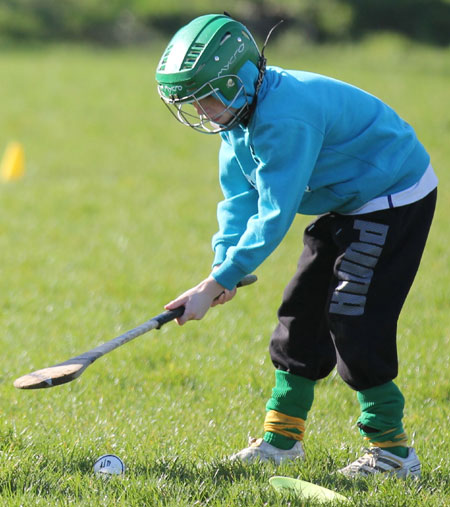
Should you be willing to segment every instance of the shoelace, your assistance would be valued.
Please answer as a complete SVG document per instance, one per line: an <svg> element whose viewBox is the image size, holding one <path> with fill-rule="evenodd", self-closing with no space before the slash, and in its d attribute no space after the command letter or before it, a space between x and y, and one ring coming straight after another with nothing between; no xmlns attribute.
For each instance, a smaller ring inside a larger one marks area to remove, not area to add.
<svg viewBox="0 0 450 507"><path fill-rule="evenodd" d="M248 446L250 447L254 447L259 445L262 439L260 438L249 437L248 442Z"/></svg>
<svg viewBox="0 0 450 507"><path fill-rule="evenodd" d="M374 468L377 464L377 460L381 452L380 448L374 447L376 448L364 448L365 454L356 461L350 465L352 470L356 470L360 468L365 465L367 465Z"/></svg>

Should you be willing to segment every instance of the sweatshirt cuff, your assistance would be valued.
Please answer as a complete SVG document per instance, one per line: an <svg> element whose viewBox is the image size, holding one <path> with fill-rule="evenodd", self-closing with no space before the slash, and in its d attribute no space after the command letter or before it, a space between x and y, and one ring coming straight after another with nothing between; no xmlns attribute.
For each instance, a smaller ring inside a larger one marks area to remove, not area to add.
<svg viewBox="0 0 450 507"><path fill-rule="evenodd" d="M244 277L247 273L231 262L232 261L225 260L211 275L217 282L228 290L232 290Z"/></svg>
<svg viewBox="0 0 450 507"><path fill-rule="evenodd" d="M226 257L226 253L228 248L225 244L221 243L220 243L215 246L214 250L215 254L214 259L212 266L216 266L222 264Z"/></svg>

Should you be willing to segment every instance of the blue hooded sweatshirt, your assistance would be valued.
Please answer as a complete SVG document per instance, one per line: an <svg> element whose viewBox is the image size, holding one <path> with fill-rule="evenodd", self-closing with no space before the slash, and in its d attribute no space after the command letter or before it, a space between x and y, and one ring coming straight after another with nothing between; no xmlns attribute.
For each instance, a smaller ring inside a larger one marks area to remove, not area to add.
<svg viewBox="0 0 450 507"><path fill-rule="evenodd" d="M277 67L268 67L258 97L256 108L248 126L239 125L229 131L221 133L222 141L219 156L219 173L224 199L218 206L219 231L214 235L212 243L215 253L213 277L223 286L232 289L242 277L256 269L282 241L297 213L313 215L329 212L350 213L376 198L402 191L417 183L427 168L430 158L411 127L378 98L349 84L327 77L309 72L285 70ZM254 95L254 84L258 70L248 61L239 73L249 94Z"/></svg>

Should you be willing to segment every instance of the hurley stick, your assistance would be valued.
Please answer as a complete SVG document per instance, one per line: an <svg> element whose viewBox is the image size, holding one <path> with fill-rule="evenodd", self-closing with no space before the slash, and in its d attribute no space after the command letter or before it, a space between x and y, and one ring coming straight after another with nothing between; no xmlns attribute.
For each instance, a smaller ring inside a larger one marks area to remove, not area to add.
<svg viewBox="0 0 450 507"><path fill-rule="evenodd" d="M14 386L19 389L36 389L53 387L59 385L72 381L81 375L86 368L99 358L130 341L154 329L158 329L163 325L181 316L184 311L184 305L172 310L166 311L121 335L85 353L53 366L38 370L23 376L15 380ZM248 275L239 282L238 287L249 285L255 282L258 278L254 275Z"/></svg>

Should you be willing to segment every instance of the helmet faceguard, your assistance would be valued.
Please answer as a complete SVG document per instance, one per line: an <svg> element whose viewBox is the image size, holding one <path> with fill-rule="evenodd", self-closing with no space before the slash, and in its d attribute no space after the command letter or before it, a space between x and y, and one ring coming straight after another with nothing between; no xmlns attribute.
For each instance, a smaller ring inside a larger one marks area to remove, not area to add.
<svg viewBox="0 0 450 507"><path fill-rule="evenodd" d="M182 123L204 133L216 133L231 129L248 117L250 106L255 97L254 82L250 89L246 88L243 80L239 75L240 70L248 61L257 66L260 59L260 53L252 36L245 26L225 15L206 15L195 19L176 33L166 49L159 63L156 74L159 95L177 119ZM224 106L219 113L209 114L203 105L206 97L212 97Z"/></svg>
<svg viewBox="0 0 450 507"><path fill-rule="evenodd" d="M232 129L247 116L249 109L249 98L246 94L244 84L240 77L236 75L223 76L237 83L237 90L235 96L229 101L225 99L216 84L214 79L208 82L197 91L186 97L182 100L178 100L174 98L167 99L162 93L158 86L160 96L170 111L179 122L200 132L212 134ZM210 113L206 110L204 105L205 99L210 97L215 98L218 104L222 104L223 108L219 108L219 112Z"/></svg>

